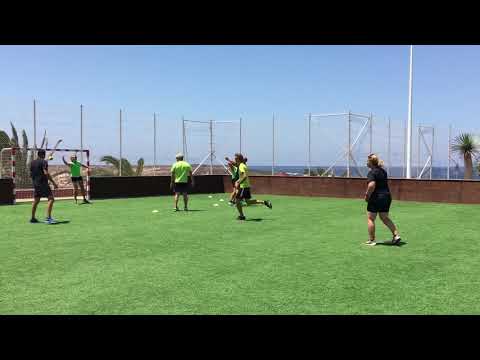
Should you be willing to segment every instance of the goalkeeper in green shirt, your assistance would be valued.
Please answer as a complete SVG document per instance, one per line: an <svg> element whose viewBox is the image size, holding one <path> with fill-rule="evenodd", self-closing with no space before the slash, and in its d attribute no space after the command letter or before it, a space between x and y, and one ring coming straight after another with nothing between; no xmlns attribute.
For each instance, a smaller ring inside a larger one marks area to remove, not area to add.
<svg viewBox="0 0 480 360"><path fill-rule="evenodd" d="M74 195L75 203L77 203L78 188L80 187L81 193L83 197L83 204L91 204L86 198L84 186L83 179L81 175L81 167L88 169L88 167L84 165L77 161L77 157L75 154L70 157L71 162L67 162L63 156L62 159L64 164L70 167L71 178L74 189Z"/></svg>

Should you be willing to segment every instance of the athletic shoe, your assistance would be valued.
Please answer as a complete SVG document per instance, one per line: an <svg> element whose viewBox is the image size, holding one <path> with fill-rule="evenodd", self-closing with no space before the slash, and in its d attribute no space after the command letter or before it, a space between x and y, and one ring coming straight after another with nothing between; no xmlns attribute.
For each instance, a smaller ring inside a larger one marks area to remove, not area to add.
<svg viewBox="0 0 480 360"><path fill-rule="evenodd" d="M270 209L272 209L272 204L269 200L265 200L267 201L264 201L264 205L268 207Z"/></svg>
<svg viewBox="0 0 480 360"><path fill-rule="evenodd" d="M45 221L46 224L55 224L57 223L55 219L51 218L47 218Z"/></svg>
<svg viewBox="0 0 480 360"><path fill-rule="evenodd" d="M398 245L400 243L401 239L402 238L398 235L394 236L391 243L393 244L391 245Z"/></svg>
<svg viewBox="0 0 480 360"><path fill-rule="evenodd" d="M371 240L368 241L363 244L370 246L375 246L376 244L376 242Z"/></svg>
<svg viewBox="0 0 480 360"><path fill-rule="evenodd" d="M180 210L178 208L174 208L174 211L177 212Z"/></svg>
<svg viewBox="0 0 480 360"><path fill-rule="evenodd" d="M91 204L91 202L89 202L89 201L85 199L84 201L83 199L83 204Z"/></svg>
<svg viewBox="0 0 480 360"><path fill-rule="evenodd" d="M239 216L238 215L237 220L246 220L245 216Z"/></svg>
<svg viewBox="0 0 480 360"><path fill-rule="evenodd" d="M39 222L36 218L32 218L30 221L30 223L39 223Z"/></svg>

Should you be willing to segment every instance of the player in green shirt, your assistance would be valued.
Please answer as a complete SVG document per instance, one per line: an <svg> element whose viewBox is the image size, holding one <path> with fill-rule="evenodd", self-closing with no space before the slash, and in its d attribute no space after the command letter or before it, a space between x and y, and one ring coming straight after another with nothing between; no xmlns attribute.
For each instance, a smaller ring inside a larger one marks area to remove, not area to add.
<svg viewBox="0 0 480 360"><path fill-rule="evenodd" d="M268 200L260 200L252 199L250 189L250 183L248 175L248 167L245 162L246 161L242 154L237 153L235 156L235 162L238 167L239 175L239 179L236 181L235 186L237 190L236 199L236 204L239 215L238 220L245 220L243 209L242 200L245 200L247 206L252 205L264 205L271 209L272 209L272 203Z"/></svg>
<svg viewBox="0 0 480 360"><path fill-rule="evenodd" d="M81 168L89 169L84 165L77 161L77 157L74 153L70 158L71 162L67 162L63 156L62 159L64 164L70 167L71 178L74 189L74 195L75 203L77 203L78 188L80 187L81 193L83 197L83 204L91 204L86 198L84 186L83 181L81 174Z"/></svg>
<svg viewBox="0 0 480 360"><path fill-rule="evenodd" d="M234 204L235 206L235 198L237 191L236 187L235 186L236 181L239 179L238 167L237 167L235 162L226 157L225 159L231 172L231 176L232 188L233 188L232 192L230 196L229 204L233 206Z"/></svg>
<svg viewBox="0 0 480 360"><path fill-rule="evenodd" d="M188 191L189 179L191 179L191 186L194 187L194 179L191 165L187 162L183 160L184 158L183 154L180 153L176 155L176 162L172 165L171 170L171 181L170 188L174 191L175 195L175 211L179 211L178 207L178 203L180 192L183 196L184 202L184 210L188 212Z"/></svg>

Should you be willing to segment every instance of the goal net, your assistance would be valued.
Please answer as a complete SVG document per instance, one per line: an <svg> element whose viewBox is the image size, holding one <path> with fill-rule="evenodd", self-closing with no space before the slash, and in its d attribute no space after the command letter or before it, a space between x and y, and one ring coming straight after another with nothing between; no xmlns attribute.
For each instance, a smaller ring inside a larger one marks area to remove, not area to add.
<svg viewBox="0 0 480 360"><path fill-rule="evenodd" d="M5 148L0 151L0 178L9 178L13 179L14 187L14 197L15 201L24 201L33 199L34 195L34 190L30 172L30 165L36 154L35 148ZM49 172L52 177L58 186L58 190L52 188L55 198L68 198L73 197L73 185L71 181L70 167L64 164L62 158L69 162L72 155L76 154L79 162L82 151L78 149L46 149L49 168ZM82 168L82 176L87 198L89 198L89 185L90 171ZM83 150L85 165L89 167L89 150Z"/></svg>

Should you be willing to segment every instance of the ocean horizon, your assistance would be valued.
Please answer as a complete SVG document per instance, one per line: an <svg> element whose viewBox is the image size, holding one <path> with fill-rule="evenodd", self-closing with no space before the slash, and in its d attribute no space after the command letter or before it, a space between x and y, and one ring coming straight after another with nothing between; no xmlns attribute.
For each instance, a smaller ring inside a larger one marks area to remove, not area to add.
<svg viewBox="0 0 480 360"><path fill-rule="evenodd" d="M279 165L274 167L274 174L283 173L294 176L303 176L305 170L309 168L306 166L299 166ZM432 167L432 179L447 179L447 172L448 168L446 167ZM392 166L394 167L386 167L389 177L396 178L404 178L404 167ZM450 167L450 179L463 179L464 175L464 167ZM249 165L250 171L252 171L271 174L272 168L271 166L263 166ZM342 176L347 170L346 166L335 166L332 173L336 176ZM412 167L412 177L416 178L422 169L417 167ZM329 166L312 166L311 171L315 173L318 169L326 170ZM363 176L366 176L368 169L367 167L360 167L359 170ZM352 177L358 177L359 175L353 166L350 170ZM474 170L473 179L480 180L479 172L475 169ZM430 174L429 170L426 170L422 178L425 179L430 179Z"/></svg>

